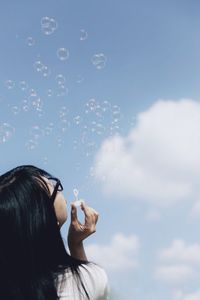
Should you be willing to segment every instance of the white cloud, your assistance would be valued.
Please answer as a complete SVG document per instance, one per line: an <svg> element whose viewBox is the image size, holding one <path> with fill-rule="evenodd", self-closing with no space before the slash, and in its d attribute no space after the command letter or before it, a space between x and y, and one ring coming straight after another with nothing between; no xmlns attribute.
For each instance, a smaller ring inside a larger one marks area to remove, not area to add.
<svg viewBox="0 0 200 300"><path fill-rule="evenodd" d="M171 261L189 263L196 265L198 264L200 267L200 244L195 243L197 244L186 245L186 244L183 240L179 239L173 241L171 246L168 248L161 251L159 256L162 261L163 259L166 263L168 261L173 262Z"/></svg>
<svg viewBox="0 0 200 300"><path fill-rule="evenodd" d="M199 300L200 298L200 290L197 291L192 293L186 294L185 294L180 290L181 291L176 291L174 294L174 300Z"/></svg>
<svg viewBox="0 0 200 300"><path fill-rule="evenodd" d="M112 137L104 141L96 157L94 165L94 172L95 176L102 184L104 191L108 194L116 196L130 197L145 200L160 205L168 205L186 199L195 199L200 192L199 181L200 183L200 103L189 99L183 99L179 101L167 101L159 100L151 107L147 111L140 113L137 117L137 122L135 126L126 137L118 136Z"/></svg>
<svg viewBox="0 0 200 300"><path fill-rule="evenodd" d="M199 219L200 217L200 202L199 200L195 202L192 207L190 212L189 217L192 219Z"/></svg>
<svg viewBox="0 0 200 300"><path fill-rule="evenodd" d="M135 235L126 236L120 233L114 235L109 245L91 244L86 247L86 252L89 259L103 266L108 270L122 270L127 269L134 268L138 267L138 254L140 246L139 238Z"/></svg>
<svg viewBox="0 0 200 300"><path fill-rule="evenodd" d="M155 275L156 279L175 285L179 285L183 283L192 279L198 278L200 275L200 244L193 244L187 245L184 240L177 239L173 241L171 246L167 248L161 250L158 255L159 263L155 270Z"/></svg>
<svg viewBox="0 0 200 300"><path fill-rule="evenodd" d="M175 265L168 265L158 266L156 269L155 274L155 278L171 284L179 284L185 282L194 277L195 273L195 272L190 266L184 265L177 265L173 264Z"/></svg>
<svg viewBox="0 0 200 300"><path fill-rule="evenodd" d="M161 215L159 211L157 210L149 210L146 215L146 219L150 221L159 221L161 219Z"/></svg>

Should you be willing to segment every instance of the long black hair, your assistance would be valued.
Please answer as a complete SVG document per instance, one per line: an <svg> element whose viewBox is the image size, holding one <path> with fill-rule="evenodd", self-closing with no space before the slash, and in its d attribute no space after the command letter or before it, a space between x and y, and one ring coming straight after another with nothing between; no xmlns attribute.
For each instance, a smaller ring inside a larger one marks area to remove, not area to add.
<svg viewBox="0 0 200 300"><path fill-rule="evenodd" d="M0 298L6 300L54 300L59 299L57 293L57 279L60 274L64 277L65 270L67 269L73 273L79 287L80 285L89 300L88 294L82 282L79 272L79 266L86 264L86 262L77 260L71 257L66 250L57 221L53 203L50 200L50 193L46 182L42 177L50 178L52 175L41 169L30 165L23 165L13 169L0 176Z"/></svg>

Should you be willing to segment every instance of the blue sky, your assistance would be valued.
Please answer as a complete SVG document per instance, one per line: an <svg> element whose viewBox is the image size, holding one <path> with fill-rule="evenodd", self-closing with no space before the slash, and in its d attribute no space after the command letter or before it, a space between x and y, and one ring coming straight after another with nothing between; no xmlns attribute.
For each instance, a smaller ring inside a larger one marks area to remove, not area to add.
<svg viewBox="0 0 200 300"><path fill-rule="evenodd" d="M112 1L106 0L12 1L8 0L1 4L0 19L1 54L0 59L0 164L2 172L21 164L33 164L46 169L62 180L65 195L69 202L74 200L73 189L77 187L80 196L100 212L97 234L85 241L89 257L103 265L108 273L114 300L132 299L143 300L180 300L199 299L198 279L200 274L200 244L199 240L200 206L199 194L200 164L198 154L200 149L199 130L200 110L199 106L200 86L200 32L199 3L195 1ZM70 56L64 57L57 55L62 48ZM62 235L66 239L68 222L62 229Z"/></svg>

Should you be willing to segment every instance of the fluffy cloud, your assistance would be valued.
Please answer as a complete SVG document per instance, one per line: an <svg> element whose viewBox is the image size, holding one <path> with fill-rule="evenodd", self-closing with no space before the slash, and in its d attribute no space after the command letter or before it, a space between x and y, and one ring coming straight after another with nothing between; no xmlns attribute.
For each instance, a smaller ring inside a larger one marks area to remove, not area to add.
<svg viewBox="0 0 200 300"><path fill-rule="evenodd" d="M186 199L196 199L200 192L200 103L189 99L183 99L179 101L167 101L159 100L151 107L138 115L136 125L126 137L118 136L112 137L104 141L96 157L94 165L94 173L96 177L102 184L104 191L108 194L116 196L130 197L145 200L162 206L171 204Z"/></svg>
<svg viewBox="0 0 200 300"><path fill-rule="evenodd" d="M171 246L167 248L160 251L158 256L159 260L159 264L155 271L155 277L158 279L168 283L176 285L199 277L200 273L200 244L196 244L187 245L182 239L177 239L173 241Z"/></svg>
<svg viewBox="0 0 200 300"><path fill-rule="evenodd" d="M174 240L172 244L169 248L162 250L159 255L161 260L170 261L190 263L196 265L198 264L200 267L200 244L198 244L186 245L186 244L183 240L179 239L175 240Z"/></svg>
<svg viewBox="0 0 200 300"><path fill-rule="evenodd" d="M159 266L156 270L155 274L155 278L163 281L167 283L174 284L179 284L185 282L194 277L195 273L193 269L189 266L185 265L175 265L167 266L169 265L165 266Z"/></svg>
<svg viewBox="0 0 200 300"><path fill-rule="evenodd" d="M197 291L192 293L186 294L185 294L180 290L181 291L176 291L174 294L174 295L173 299L176 300L199 300L200 298L200 290Z"/></svg>
<svg viewBox="0 0 200 300"><path fill-rule="evenodd" d="M139 238L134 235L126 236L121 233L117 233L119 234L114 235L109 245L91 244L86 247L87 256L91 260L98 263L103 266L108 270L122 270L127 269L134 268L138 267L138 253L140 246Z"/></svg>

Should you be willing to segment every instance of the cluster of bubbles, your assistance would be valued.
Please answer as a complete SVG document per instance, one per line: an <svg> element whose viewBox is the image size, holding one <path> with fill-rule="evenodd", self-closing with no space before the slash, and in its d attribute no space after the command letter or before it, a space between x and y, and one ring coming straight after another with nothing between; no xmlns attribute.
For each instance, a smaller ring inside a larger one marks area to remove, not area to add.
<svg viewBox="0 0 200 300"><path fill-rule="evenodd" d="M97 101L94 97L85 102L82 112L76 113L71 117L69 115L69 108L63 104L58 105L58 116L55 112L55 118L60 119L56 124L59 129L59 134L56 134L58 148L62 146L66 138L66 134L71 126L76 127L79 136L75 136L73 143L73 149L84 149L86 156L90 156L94 152L97 147L97 141L99 136L106 135L115 134L119 132L120 128L121 111L119 106L113 105L108 101ZM10 79L5 81L5 85L8 90L11 90L17 87L23 92L25 92L23 98L19 103L9 106L12 114L14 115L18 115L22 112L26 113L30 111L35 111L40 118L44 115L44 101L37 92L37 91L29 87L26 81L22 80L17 83ZM28 129L29 140L25 143L28 150L34 150L43 138L43 137L51 135L55 129L55 124L52 122L42 127L37 124ZM55 75L56 89L49 88L46 93L46 97L62 97L67 95L69 91L67 86L66 77L62 74ZM42 33L47 36L52 35L58 28L58 23L53 17L45 16L41 18L40 24ZM38 56L33 65L34 70L45 78L49 78L52 73L49 67ZM5 142L13 136L15 129L7 123L3 123L0 127L0 142ZM91 61L94 67L98 70L105 68L107 62L107 58L104 53L97 53L92 56ZM69 50L65 47L61 47L56 50L57 59L61 62L66 62L69 58ZM82 42L88 40L88 33L83 27L80 31L79 40ZM36 44L35 40L32 36L28 36L26 40L27 46L32 47ZM77 84L83 82L83 78L80 74L76 80Z"/></svg>
<svg viewBox="0 0 200 300"><path fill-rule="evenodd" d="M13 136L15 132L15 128L8 123L3 123L1 124L0 125L0 143L4 143L11 139Z"/></svg>
<svg viewBox="0 0 200 300"><path fill-rule="evenodd" d="M42 74L44 78L45 77L49 77L51 73L51 71L48 66L42 63L41 60L36 60L34 63L34 68L37 72Z"/></svg>
<svg viewBox="0 0 200 300"><path fill-rule="evenodd" d="M41 20L41 29L42 33L44 33L46 35L50 35L54 33L58 27L58 25L55 19L50 17L49 17L45 16L47 17L42 17Z"/></svg>
<svg viewBox="0 0 200 300"><path fill-rule="evenodd" d="M43 138L48 136L51 135L54 129L54 124L55 123L51 122L50 123L43 127L38 125L34 125L30 127L28 134L29 132L29 138L25 145L28 151L29 150L33 150L38 146L40 142Z"/></svg>

